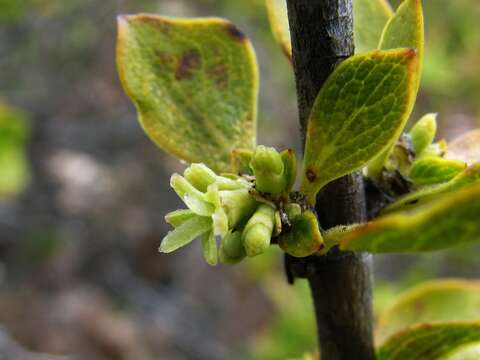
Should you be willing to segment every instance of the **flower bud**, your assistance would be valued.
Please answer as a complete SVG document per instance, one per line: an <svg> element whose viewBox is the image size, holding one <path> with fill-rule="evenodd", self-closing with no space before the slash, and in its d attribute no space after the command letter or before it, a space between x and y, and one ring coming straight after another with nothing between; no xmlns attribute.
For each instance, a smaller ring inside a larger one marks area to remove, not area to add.
<svg viewBox="0 0 480 360"><path fill-rule="evenodd" d="M260 192L277 196L284 192L286 185L286 181L284 175L284 164L281 156L274 148L262 146L258 146L254 153L250 164L256 179L256 189Z"/></svg>
<svg viewBox="0 0 480 360"><path fill-rule="evenodd" d="M233 232L229 232L222 240L219 252L220 262L227 264L233 264L238 262L243 259L246 255L245 250L243 246L241 232L239 231L235 231Z"/></svg>
<svg viewBox="0 0 480 360"><path fill-rule="evenodd" d="M315 214L311 211L306 211L300 215L293 218L291 226L289 229L284 229L283 233L279 236L278 241L280 248L288 254L295 257L305 257L313 254L319 251L324 246L317 219Z"/></svg>
<svg viewBox="0 0 480 360"><path fill-rule="evenodd" d="M257 201L252 197L247 189L240 189L238 190L226 190L218 192L220 195L221 205L225 211L228 219L229 228L233 228L237 229L242 227L245 224L255 211L258 205Z"/></svg>
<svg viewBox="0 0 480 360"><path fill-rule="evenodd" d="M262 253L269 247L275 222L275 209L268 205L264 204L260 204L258 208L251 218L248 221L242 233L242 239L247 255L251 257Z"/></svg>
<svg viewBox="0 0 480 360"><path fill-rule="evenodd" d="M437 129L437 125L436 120L437 114L427 114L418 121L413 127L409 133L411 137L414 149L417 156L420 156L425 149L432 143L435 137Z"/></svg>

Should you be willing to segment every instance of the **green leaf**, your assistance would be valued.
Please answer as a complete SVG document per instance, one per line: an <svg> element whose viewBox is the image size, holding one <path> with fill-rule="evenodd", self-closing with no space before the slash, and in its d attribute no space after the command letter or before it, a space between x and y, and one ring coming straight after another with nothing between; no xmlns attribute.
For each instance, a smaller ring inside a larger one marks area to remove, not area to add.
<svg viewBox="0 0 480 360"><path fill-rule="evenodd" d="M376 51L351 57L338 66L321 89L312 109L308 125L303 169L302 190L308 197L310 203L314 202L316 193L329 182L362 167L370 160L392 144L398 138L413 107L414 95L416 59L415 52L409 48L384 51Z"/></svg>
<svg viewBox="0 0 480 360"><path fill-rule="evenodd" d="M445 321L475 320L480 319L480 282L476 281L458 280L450 279L448 280L437 280L424 283L406 292L386 311L380 315L376 332L376 337L379 342L383 342L389 336L412 325L420 323Z"/></svg>
<svg viewBox="0 0 480 360"><path fill-rule="evenodd" d="M469 166L451 180L445 183L426 187L402 197L392 204L384 209L382 213L385 214L400 210L404 210L421 206L435 199L441 195L459 190L474 184L480 183L480 163Z"/></svg>
<svg viewBox="0 0 480 360"><path fill-rule="evenodd" d="M212 220L208 217L196 216L184 222L179 226L172 231L170 231L167 235L162 241L160 246L159 251L165 253L169 253L174 251L188 244L196 238L201 235L211 230L212 226Z"/></svg>
<svg viewBox="0 0 480 360"><path fill-rule="evenodd" d="M460 322L440 324L424 324L412 327L391 337L378 349L376 358L380 360L435 360L442 359L467 345L480 341L480 322L475 322Z"/></svg>
<svg viewBox="0 0 480 360"><path fill-rule="evenodd" d="M409 177L412 182L416 185L429 185L442 183L450 180L466 169L467 165L465 162L430 156L425 156L414 162L410 170Z"/></svg>
<svg viewBox="0 0 480 360"><path fill-rule="evenodd" d="M472 343L474 344L469 344L458 349L451 353L442 360L476 360L480 359L480 343Z"/></svg>
<svg viewBox="0 0 480 360"><path fill-rule="evenodd" d="M376 49L378 45L384 27L389 19L393 14L389 4L386 0L355 0L353 3L354 27L355 45L357 52L364 52ZM282 51L291 62L292 56L292 52L286 0L266 0L267 11L272 31L274 36Z"/></svg>
<svg viewBox="0 0 480 360"><path fill-rule="evenodd" d="M209 265L213 266L217 265L218 261L218 250L216 241L215 236L213 231L209 231L203 235L202 242L202 248L203 256L205 260Z"/></svg>
<svg viewBox="0 0 480 360"><path fill-rule="evenodd" d="M476 129L468 132L455 139L448 144L448 149L446 157L451 159L455 159L467 162L469 164L480 163L480 129Z"/></svg>
<svg viewBox="0 0 480 360"><path fill-rule="evenodd" d="M117 65L121 82L126 92L137 108L141 125L153 141L164 150L188 162L203 162L217 172L230 170L230 152L236 148L252 148L255 144L257 108L258 76L256 60L253 48L245 36L230 22L220 19L177 19L159 16L141 14L118 17Z"/></svg>
<svg viewBox="0 0 480 360"><path fill-rule="evenodd" d="M379 45L379 49L385 50L399 48L411 48L416 50L418 60L416 64L417 68L416 75L417 91L420 83L424 49L424 24L422 2L421 0L404 0L390 19L384 29Z"/></svg>
<svg viewBox="0 0 480 360"><path fill-rule="evenodd" d="M480 212L480 185L477 184L457 192L446 195L429 204L412 211L405 211L382 217L370 223L362 225L347 234L340 242L341 250L366 251L374 253L399 253L432 251L450 248L456 246L480 241L480 222L478 221Z"/></svg>
<svg viewBox="0 0 480 360"><path fill-rule="evenodd" d="M355 48L357 53L361 53L377 49L382 33L386 24L393 14L393 12L388 2L384 0L355 0L353 3L354 27Z"/></svg>
<svg viewBox="0 0 480 360"><path fill-rule="evenodd" d="M268 16L273 34L275 39L279 45L286 57L292 62L292 51L290 33L289 27L287 5L286 0L266 0L266 4Z"/></svg>

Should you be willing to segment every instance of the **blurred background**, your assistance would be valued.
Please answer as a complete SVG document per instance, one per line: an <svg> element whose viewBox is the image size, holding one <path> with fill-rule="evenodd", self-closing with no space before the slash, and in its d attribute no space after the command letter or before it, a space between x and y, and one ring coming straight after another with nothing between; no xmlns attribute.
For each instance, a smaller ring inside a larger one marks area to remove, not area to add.
<svg viewBox="0 0 480 360"><path fill-rule="evenodd" d="M286 285L281 253L274 248L266 255L234 267L220 266L212 268L204 263L198 242L168 256L157 253L157 247L168 229L162 215L181 206L169 185L169 175L184 166L155 147L140 130L133 105L126 98L117 79L114 56L117 13L149 12L180 16L218 16L230 19L251 38L257 52L261 74L259 143L299 149L296 105L292 70L270 34L263 0L0 0L0 358L14 360L88 359L93 360L208 359L288 359L315 348L315 323L306 283L298 280L294 287ZM480 101L480 2L473 0L425 0L427 48L422 88L413 119L427 112L439 112L440 136L448 139L479 125ZM479 248L466 248L418 256L383 256L375 258L375 310L385 308L401 291L427 279L441 277L478 277L480 270L477 258Z"/></svg>

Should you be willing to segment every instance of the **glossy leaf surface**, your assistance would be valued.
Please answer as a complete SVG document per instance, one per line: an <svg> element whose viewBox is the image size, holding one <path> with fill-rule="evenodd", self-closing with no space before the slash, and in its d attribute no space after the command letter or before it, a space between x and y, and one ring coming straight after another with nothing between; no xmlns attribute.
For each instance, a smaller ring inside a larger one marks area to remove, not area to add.
<svg viewBox="0 0 480 360"><path fill-rule="evenodd" d="M380 41L379 48L385 50L399 48L411 48L416 50L418 59L417 64L417 81L417 90L420 82L423 59L424 47L424 24L422 3L421 0L405 0L400 5L387 24L385 28Z"/></svg>
<svg viewBox="0 0 480 360"><path fill-rule="evenodd" d="M292 51L290 33L288 20L288 16L287 5L286 0L266 0L267 11L272 31L273 34L282 51L291 62L292 56Z"/></svg>
<svg viewBox="0 0 480 360"><path fill-rule="evenodd" d="M454 352L469 344L475 343L480 341L480 322L459 322L457 323L433 324L425 324L413 327L397 334L389 338L377 351L377 360L437 360Z"/></svg>
<svg viewBox="0 0 480 360"><path fill-rule="evenodd" d="M302 190L308 196L310 203L314 202L316 193L329 182L348 173L358 169L384 150L398 138L413 107L414 97L416 58L414 51L406 49L384 51L376 51L352 57L340 64L321 89L312 109L307 130L302 183Z"/></svg>
<svg viewBox="0 0 480 360"><path fill-rule="evenodd" d="M164 150L188 162L203 162L217 172L230 170L230 152L236 148L251 148L255 145L258 83L257 65L253 48L245 36L230 22L220 19L178 19L142 14L129 16L121 16L118 21L117 64L120 78L124 89L137 108L141 125L152 140Z"/></svg>
<svg viewBox="0 0 480 360"><path fill-rule="evenodd" d="M429 185L442 183L450 180L467 168L467 164L461 161L455 160L451 160L438 157L426 156L414 162L409 174L410 180L416 185Z"/></svg>
<svg viewBox="0 0 480 360"><path fill-rule="evenodd" d="M377 340L381 342L391 335L412 325L420 323L428 323L442 321L476 320L480 319L480 282L476 281L458 280L438 280L424 283L406 292L386 311L379 318L378 325L376 331Z"/></svg>
<svg viewBox="0 0 480 360"><path fill-rule="evenodd" d="M375 253L398 253L431 251L445 249L464 244L480 241L480 222L478 221L480 212L480 185L476 185L442 197L427 205L411 211L406 211L382 217L377 220L358 227L344 237L340 242L341 250L364 251Z"/></svg>

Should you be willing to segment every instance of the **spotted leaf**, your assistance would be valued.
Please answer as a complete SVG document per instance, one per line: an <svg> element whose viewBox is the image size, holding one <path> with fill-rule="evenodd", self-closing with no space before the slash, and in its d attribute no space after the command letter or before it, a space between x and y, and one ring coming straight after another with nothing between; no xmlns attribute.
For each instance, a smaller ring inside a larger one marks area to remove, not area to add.
<svg viewBox="0 0 480 360"><path fill-rule="evenodd" d="M255 145L258 83L257 65L253 48L245 36L230 22L220 19L178 19L142 14L118 17L117 63L120 79L126 92L136 106L142 127L152 140L164 150L187 162L202 162L218 172L230 170L230 152L236 148L251 148Z"/></svg>

